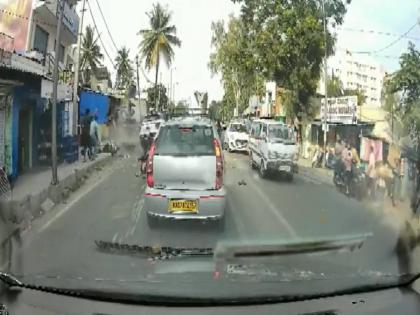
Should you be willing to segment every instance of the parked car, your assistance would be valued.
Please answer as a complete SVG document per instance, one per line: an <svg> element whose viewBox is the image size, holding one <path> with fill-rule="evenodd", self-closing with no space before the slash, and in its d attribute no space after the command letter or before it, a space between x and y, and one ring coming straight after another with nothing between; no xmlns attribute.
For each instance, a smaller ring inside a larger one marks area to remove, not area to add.
<svg viewBox="0 0 420 315"><path fill-rule="evenodd" d="M266 177L269 172L277 172L284 173L289 181L293 180L293 175L297 170L298 148L296 142L294 131L285 124L284 123L268 119L258 119L253 121L249 141L249 152L250 166L259 169L259 173L262 178Z"/></svg>
<svg viewBox="0 0 420 315"><path fill-rule="evenodd" d="M236 151L248 152L248 144L249 138L246 126L244 122L236 121L232 121L229 125L225 133L224 138L224 146L229 152Z"/></svg>
<svg viewBox="0 0 420 315"><path fill-rule="evenodd" d="M147 186L145 192L145 205L149 226L154 227L161 220L203 220L208 221L212 220L218 221L221 228L224 223L225 199L226 193L223 181L224 171L223 153L220 140L217 134L216 129L212 122L206 118L183 117L170 119L162 125L157 137L150 149L146 169L146 178Z"/></svg>

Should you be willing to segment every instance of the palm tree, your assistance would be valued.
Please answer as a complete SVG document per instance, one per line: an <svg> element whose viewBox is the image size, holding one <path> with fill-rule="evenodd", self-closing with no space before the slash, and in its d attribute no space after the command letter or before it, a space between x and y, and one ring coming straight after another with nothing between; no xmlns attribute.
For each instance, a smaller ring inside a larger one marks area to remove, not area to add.
<svg viewBox="0 0 420 315"><path fill-rule="evenodd" d="M171 13L159 3L153 5L153 9L149 12L145 14L149 17L150 29L140 30L139 34L142 35L143 38L139 46L142 58L145 59L146 68L150 70L155 65L155 90L157 89L160 60L161 54L169 67L174 56L174 52L172 46L181 46L181 41L176 35L176 28L174 25L170 25ZM155 104L157 108L158 99L156 97Z"/></svg>
<svg viewBox="0 0 420 315"><path fill-rule="evenodd" d="M133 68L132 63L129 57L129 51L130 50L125 47L124 47L119 50L118 51L116 59L115 57L115 62L117 70L116 79L116 84L117 88L123 88L128 89L133 80Z"/></svg>
<svg viewBox="0 0 420 315"><path fill-rule="evenodd" d="M103 58L100 47L97 43L99 36L95 39L94 36L94 32L93 27L87 26L83 39L82 43L81 52L81 59L80 68L82 72L86 75L97 69L101 65L101 61Z"/></svg>

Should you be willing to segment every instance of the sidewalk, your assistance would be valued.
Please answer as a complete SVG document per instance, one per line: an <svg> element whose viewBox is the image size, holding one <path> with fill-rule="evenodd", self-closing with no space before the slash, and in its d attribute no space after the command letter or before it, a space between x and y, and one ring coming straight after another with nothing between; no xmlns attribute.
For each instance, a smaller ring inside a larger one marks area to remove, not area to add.
<svg viewBox="0 0 420 315"><path fill-rule="evenodd" d="M49 187L51 182L52 172L50 167L45 167L36 171L20 175L12 187L11 196L12 201L20 200L28 196L34 196L40 194L44 190ZM84 163L80 160L71 164L65 163L58 165L58 176L59 182L65 180L69 176L80 170L88 168L99 163L106 158L109 154L99 154L95 161L88 161Z"/></svg>
<svg viewBox="0 0 420 315"><path fill-rule="evenodd" d="M27 228L32 220L53 208L56 204L61 202L67 198L71 192L80 187L92 171L98 170L107 163L111 161L112 157L109 153L98 154L96 160L85 162L80 161L70 164L64 163L58 166L58 176L59 182L56 186L51 185L51 168L46 168L19 176L12 188L11 195L11 200L0 203L0 244L5 238L9 234L18 228L23 229Z"/></svg>

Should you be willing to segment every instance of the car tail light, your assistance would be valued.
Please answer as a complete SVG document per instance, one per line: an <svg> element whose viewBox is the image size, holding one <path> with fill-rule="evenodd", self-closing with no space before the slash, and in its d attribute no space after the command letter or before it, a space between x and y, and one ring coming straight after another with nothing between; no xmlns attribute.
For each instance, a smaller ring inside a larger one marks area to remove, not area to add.
<svg viewBox="0 0 420 315"><path fill-rule="evenodd" d="M152 187L154 186L153 169L153 159L155 151L155 144L153 143L150 148L149 152L148 157L146 168L146 180L148 187Z"/></svg>
<svg viewBox="0 0 420 315"><path fill-rule="evenodd" d="M215 187L217 190L221 189L221 188L223 184L223 164L221 147L219 141L216 139L214 139L214 143L216 159L216 180Z"/></svg>

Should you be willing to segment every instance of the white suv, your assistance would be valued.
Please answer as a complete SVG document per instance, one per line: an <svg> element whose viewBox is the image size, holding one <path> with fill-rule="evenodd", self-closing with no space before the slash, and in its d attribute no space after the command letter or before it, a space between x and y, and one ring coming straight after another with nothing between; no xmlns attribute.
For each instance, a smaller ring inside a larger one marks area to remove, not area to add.
<svg viewBox="0 0 420 315"><path fill-rule="evenodd" d="M260 176L264 178L270 171L280 172L286 174L288 180L293 180L293 175L297 170L298 148L295 137L294 131L285 124L277 121L265 119L258 119L253 121L250 134L249 145L250 165L259 169Z"/></svg>

